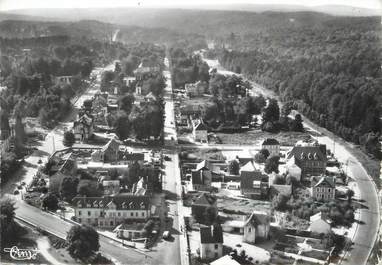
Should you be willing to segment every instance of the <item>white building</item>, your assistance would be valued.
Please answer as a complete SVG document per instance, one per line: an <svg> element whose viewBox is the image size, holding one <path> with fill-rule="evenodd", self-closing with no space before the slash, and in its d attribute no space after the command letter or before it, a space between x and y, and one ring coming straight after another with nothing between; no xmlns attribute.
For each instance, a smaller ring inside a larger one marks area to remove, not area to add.
<svg viewBox="0 0 382 265"><path fill-rule="evenodd" d="M331 230L331 226L329 222L324 218L322 212L320 212L310 217L310 225L309 230L315 233L322 234L322 233L325 234L329 233Z"/></svg>
<svg viewBox="0 0 382 265"><path fill-rule="evenodd" d="M147 196L121 195L117 195L115 196L93 197L75 197L72 202L75 208L75 218L78 223L107 228L112 228L126 221L141 221L145 220L151 216L151 211L150 198Z"/></svg>
<svg viewBox="0 0 382 265"><path fill-rule="evenodd" d="M200 228L200 258L203 260L215 260L223 256L223 238L222 227L219 225L213 225L211 226L205 226Z"/></svg>

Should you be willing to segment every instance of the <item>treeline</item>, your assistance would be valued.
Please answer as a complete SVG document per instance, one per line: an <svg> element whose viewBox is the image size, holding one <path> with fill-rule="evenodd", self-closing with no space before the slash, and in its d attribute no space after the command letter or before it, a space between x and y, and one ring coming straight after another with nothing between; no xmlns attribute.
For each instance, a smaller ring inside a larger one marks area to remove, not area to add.
<svg viewBox="0 0 382 265"><path fill-rule="evenodd" d="M221 50L218 54L219 61L228 69L240 72L264 86L278 93L282 101L293 101L293 107L320 125L334 132L347 140L363 145L367 151L380 157L378 137L381 131L382 81L382 74L380 65L382 52L380 45L380 34L381 28L380 21L373 18L337 18L329 20L314 27L288 25L269 28L267 32L256 35L242 36L231 35L227 36L226 41L234 39L234 50Z"/></svg>

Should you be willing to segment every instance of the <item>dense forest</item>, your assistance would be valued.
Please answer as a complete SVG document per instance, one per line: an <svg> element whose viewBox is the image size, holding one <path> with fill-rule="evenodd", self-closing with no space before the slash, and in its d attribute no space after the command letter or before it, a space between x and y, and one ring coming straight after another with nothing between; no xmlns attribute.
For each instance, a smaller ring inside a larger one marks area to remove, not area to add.
<svg viewBox="0 0 382 265"><path fill-rule="evenodd" d="M277 93L282 101L293 101L293 107L320 125L334 132L347 140L364 145L367 151L379 157L378 137L381 132L382 81L381 60L382 51L380 35L381 29L380 19L370 17L368 18L334 18L318 24L313 27L300 24L294 25L293 20L284 25L278 25L253 35L241 35L232 33L226 36L224 40L220 39L220 47L230 47L216 51L219 61L228 69L239 72Z"/></svg>

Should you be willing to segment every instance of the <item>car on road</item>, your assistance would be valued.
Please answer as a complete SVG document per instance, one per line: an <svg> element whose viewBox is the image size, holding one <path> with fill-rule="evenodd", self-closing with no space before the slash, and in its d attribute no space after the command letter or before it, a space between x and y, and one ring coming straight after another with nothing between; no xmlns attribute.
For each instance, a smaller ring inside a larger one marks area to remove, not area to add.
<svg viewBox="0 0 382 265"><path fill-rule="evenodd" d="M171 158L169 156L165 155L164 158L165 161L171 161Z"/></svg>
<svg viewBox="0 0 382 265"><path fill-rule="evenodd" d="M15 189L13 193L14 195L18 195L20 193L19 190Z"/></svg>
<svg viewBox="0 0 382 265"><path fill-rule="evenodd" d="M169 239L171 235L170 233L171 232L167 230L165 231L164 231L162 236L164 240L165 239Z"/></svg>

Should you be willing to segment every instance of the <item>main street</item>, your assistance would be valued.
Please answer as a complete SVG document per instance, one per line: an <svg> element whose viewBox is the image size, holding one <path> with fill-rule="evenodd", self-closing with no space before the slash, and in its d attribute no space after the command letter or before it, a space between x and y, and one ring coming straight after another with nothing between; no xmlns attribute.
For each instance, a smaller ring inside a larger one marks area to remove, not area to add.
<svg viewBox="0 0 382 265"><path fill-rule="evenodd" d="M183 227L184 227L184 219L180 210L182 206L181 197L181 187L178 154L171 149L168 151L164 149L165 155L169 156L170 161L164 161L165 173L163 177L163 190L167 193L169 198L165 201L168 203L168 215L173 221L171 233L174 240L172 241L161 242L158 246L159 255L155 257L162 264L175 265L179 264L186 265L188 264L188 256L186 255L187 245ZM174 106L172 95L172 81L169 69L169 62L166 57L164 61L165 67L163 73L166 79L166 86L164 94L165 108L164 138L165 146L173 147L177 142L177 138L175 125Z"/></svg>
<svg viewBox="0 0 382 265"><path fill-rule="evenodd" d="M380 212L378 194L375 184L362 165L350 152L352 145L325 129L315 124L304 116L304 127L309 127L318 132L322 135L316 138L321 144L326 144L329 148L334 145L336 146L335 155L339 161L347 165L348 169L348 173L357 183L358 188L360 192L360 199L365 201L366 208L360 209L360 217L359 224L353 239L353 244L342 261L342 264L351 265L362 265L366 263L374 245L378 233L380 217ZM256 83L249 80L253 87L253 92L277 99L280 103L279 99L273 91L268 90ZM212 60L204 59L211 68L216 68L219 73L228 75L237 74L223 68L217 60Z"/></svg>

